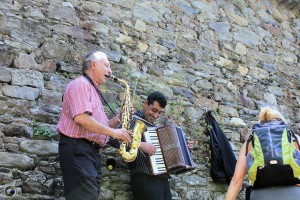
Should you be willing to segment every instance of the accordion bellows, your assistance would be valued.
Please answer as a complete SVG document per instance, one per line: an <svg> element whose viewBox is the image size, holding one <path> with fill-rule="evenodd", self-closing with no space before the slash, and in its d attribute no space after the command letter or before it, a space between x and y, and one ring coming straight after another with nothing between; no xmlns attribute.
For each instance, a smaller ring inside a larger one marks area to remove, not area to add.
<svg viewBox="0 0 300 200"><path fill-rule="evenodd" d="M151 143L155 145L157 150L155 155L149 157L150 168L151 174L155 175L167 173L172 173L177 174L181 173L195 169L195 165L193 161L189 150L187 146L187 141L186 143L185 135L182 129L174 124L170 124L172 125L167 125L159 127L148 127L148 130L144 134L146 142Z"/></svg>

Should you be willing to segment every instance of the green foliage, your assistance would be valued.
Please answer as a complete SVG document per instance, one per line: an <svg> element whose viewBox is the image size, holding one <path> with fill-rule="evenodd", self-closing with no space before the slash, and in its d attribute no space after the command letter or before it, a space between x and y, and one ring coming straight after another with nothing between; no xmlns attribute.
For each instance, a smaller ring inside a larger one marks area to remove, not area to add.
<svg viewBox="0 0 300 200"><path fill-rule="evenodd" d="M212 111L213 116L215 117L216 121L218 121L219 124L223 124L224 120L223 122L223 117L221 117L225 115L225 113L223 113L221 109L219 107L214 111Z"/></svg>
<svg viewBox="0 0 300 200"><path fill-rule="evenodd" d="M132 99L132 104L135 109L135 111L137 110L141 110L143 106L141 105L143 105L143 101L141 97L135 93L133 93L132 96L131 101Z"/></svg>
<svg viewBox="0 0 300 200"><path fill-rule="evenodd" d="M182 126L184 121L183 115L184 111L183 100L180 96L178 99L170 99L168 100L168 104L166 108L165 113L161 116L160 120L162 124L170 124L174 123L178 125L178 126Z"/></svg>
<svg viewBox="0 0 300 200"><path fill-rule="evenodd" d="M244 6L245 5L245 1L243 0L233 0L233 4L235 5L239 5Z"/></svg>
<svg viewBox="0 0 300 200"><path fill-rule="evenodd" d="M194 143L193 151L194 151L193 155L193 159L196 163L200 163L209 169L210 161L209 163L210 157L209 136L208 132L212 127L206 123L205 119L203 114L207 111L207 108L201 108L201 104L197 110L197 105L191 104L190 101L185 101L184 97L178 97L178 96L168 100L168 105L164 114L158 119L160 124L169 124L174 123L179 126L183 128L186 135L187 139L191 139ZM224 113L218 108L210 111L214 112L213 114L217 121L223 120Z"/></svg>
<svg viewBox="0 0 300 200"><path fill-rule="evenodd" d="M113 102L114 103L109 103L110 106L112 110L116 113L117 113L118 106L117 103ZM109 111L110 113L110 110Z"/></svg>
<svg viewBox="0 0 300 200"><path fill-rule="evenodd" d="M187 104L182 97L178 97L177 99L169 99L168 102L168 106L166 107L166 111L162 117L161 118L163 122L163 124L169 124L174 123L179 126L184 128L185 133L189 136L196 138L202 137L203 133L203 125L199 119L196 112L193 108L194 107Z"/></svg>
<svg viewBox="0 0 300 200"><path fill-rule="evenodd" d="M41 137L46 138L51 138L55 135L46 127L44 127L42 126L34 120L33 120L31 124L31 125L33 129L33 136Z"/></svg>

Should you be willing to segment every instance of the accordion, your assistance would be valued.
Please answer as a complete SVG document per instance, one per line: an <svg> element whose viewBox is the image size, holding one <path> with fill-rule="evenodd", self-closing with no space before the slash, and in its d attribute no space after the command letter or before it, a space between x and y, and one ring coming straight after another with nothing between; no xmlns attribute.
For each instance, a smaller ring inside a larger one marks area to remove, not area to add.
<svg viewBox="0 0 300 200"><path fill-rule="evenodd" d="M150 174L157 175L167 173L172 173L177 174L192 170L196 167L193 161L189 150L187 144L183 130L179 127L173 124L169 125L158 127L147 127L147 131L144 132L144 137L146 142L154 144L156 148L156 152L154 156L149 156Z"/></svg>

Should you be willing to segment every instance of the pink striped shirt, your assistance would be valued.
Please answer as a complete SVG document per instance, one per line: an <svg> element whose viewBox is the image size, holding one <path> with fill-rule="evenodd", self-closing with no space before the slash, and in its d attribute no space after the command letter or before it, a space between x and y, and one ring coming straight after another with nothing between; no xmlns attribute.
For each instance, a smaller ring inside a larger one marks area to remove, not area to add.
<svg viewBox="0 0 300 200"><path fill-rule="evenodd" d="M57 127L57 131L69 137L76 138L85 138L91 141L98 143L102 148L107 142L109 137L107 135L91 132L81 127L77 124L73 120L75 116L83 113L87 113L91 115L94 119L103 124L108 126L108 120L107 116L104 111L103 105L100 99L98 94L95 89L91 84L84 76L81 76L76 79L72 81L67 85L63 98L62 111ZM99 86L95 84L97 88Z"/></svg>

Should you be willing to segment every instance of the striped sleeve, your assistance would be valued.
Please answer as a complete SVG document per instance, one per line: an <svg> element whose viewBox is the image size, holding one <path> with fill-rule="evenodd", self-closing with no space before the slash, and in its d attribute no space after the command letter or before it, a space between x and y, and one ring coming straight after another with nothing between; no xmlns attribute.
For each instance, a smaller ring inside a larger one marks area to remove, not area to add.
<svg viewBox="0 0 300 200"><path fill-rule="evenodd" d="M75 84L70 87L74 87L68 91L69 93L67 96L70 109L70 113L73 119L76 115L77 115L85 112L92 113L91 96L90 98L91 95L89 94L90 88L88 84Z"/></svg>

